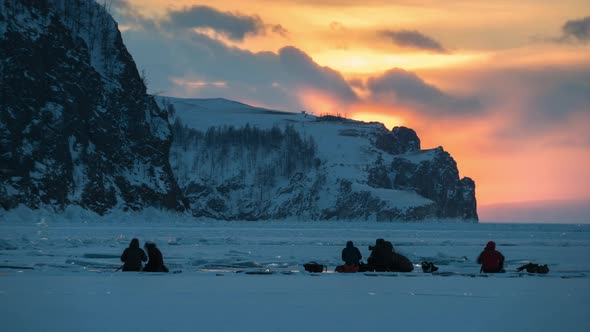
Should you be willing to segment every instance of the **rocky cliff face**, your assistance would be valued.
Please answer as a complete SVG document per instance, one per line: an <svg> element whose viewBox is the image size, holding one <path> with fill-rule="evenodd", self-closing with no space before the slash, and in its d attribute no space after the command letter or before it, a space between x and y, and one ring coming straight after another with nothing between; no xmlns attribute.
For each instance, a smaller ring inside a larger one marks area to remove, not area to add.
<svg viewBox="0 0 590 332"><path fill-rule="evenodd" d="M82 0L2 0L0 7L0 206L6 210L22 203L33 208L45 205L62 208L71 203L103 214L112 208L137 209L150 205L170 209L182 210L186 207L169 165L168 154L171 138L167 116L146 93L146 88L129 53L124 46L116 24L104 8L92 1Z"/></svg>
<svg viewBox="0 0 590 332"><path fill-rule="evenodd" d="M177 181L190 202L193 215L226 220L294 219L313 220L350 219L379 221L439 219L477 220L474 182L468 178L460 179L457 165L451 156L441 148L421 150L420 140L412 128L398 127L388 130L381 124L360 122L333 116L316 117L308 115L269 111L226 100L172 99L160 99L162 107L170 110L174 140L171 149L170 159Z"/></svg>
<svg viewBox="0 0 590 332"><path fill-rule="evenodd" d="M460 179L456 163L442 148L421 151L420 140L413 130L401 126L388 131L382 124L359 122L332 116L321 117L267 110L221 99L203 100L159 99L166 115L146 92L146 88L113 20L104 8L89 0L0 0L0 207L10 209L22 204L34 208L47 206L59 209L75 204L102 214L114 209L137 210L147 207L181 210L189 209L194 216L226 220L294 219L311 220L355 219L380 221L438 219L477 220L475 186L470 178Z"/></svg>
<svg viewBox="0 0 590 332"><path fill-rule="evenodd" d="M449 153L439 147L433 150L421 153L429 155L427 159L422 156L416 159L419 154L402 155L394 158L389 168L392 179L393 188L404 190L414 190L420 195L431 200L436 203L435 214L436 218L454 218L470 220L477 220L475 193L475 184L473 180L467 177L460 179L456 163Z"/></svg>

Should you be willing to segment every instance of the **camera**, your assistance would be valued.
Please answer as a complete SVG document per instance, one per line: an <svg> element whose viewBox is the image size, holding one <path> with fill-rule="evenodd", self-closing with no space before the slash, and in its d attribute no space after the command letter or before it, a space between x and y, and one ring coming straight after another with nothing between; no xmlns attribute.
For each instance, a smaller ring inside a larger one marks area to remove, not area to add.
<svg viewBox="0 0 590 332"><path fill-rule="evenodd" d="M370 245L368 246L368 250L373 251L375 247Z"/></svg>

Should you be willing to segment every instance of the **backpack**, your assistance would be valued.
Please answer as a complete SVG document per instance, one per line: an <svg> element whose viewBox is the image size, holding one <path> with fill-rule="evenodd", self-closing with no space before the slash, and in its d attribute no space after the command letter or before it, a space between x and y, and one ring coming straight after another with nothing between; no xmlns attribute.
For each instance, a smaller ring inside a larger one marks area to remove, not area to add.
<svg viewBox="0 0 590 332"><path fill-rule="evenodd" d="M547 265L541 265L533 263L529 263L517 268L518 273L526 269L527 273L534 273L545 274L549 272L549 269Z"/></svg>
<svg viewBox="0 0 590 332"><path fill-rule="evenodd" d="M424 273L430 273L438 271L439 268L436 266L431 262L423 261L421 264L422 269Z"/></svg>
<svg viewBox="0 0 590 332"><path fill-rule="evenodd" d="M303 264L305 271L317 273L320 273L327 269L326 266L319 264L316 262L313 261L305 264Z"/></svg>

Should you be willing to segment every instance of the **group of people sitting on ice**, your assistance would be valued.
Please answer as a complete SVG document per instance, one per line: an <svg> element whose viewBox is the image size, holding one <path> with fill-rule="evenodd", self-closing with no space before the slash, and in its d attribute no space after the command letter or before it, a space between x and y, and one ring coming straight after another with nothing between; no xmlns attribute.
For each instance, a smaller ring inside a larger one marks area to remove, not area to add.
<svg viewBox="0 0 590 332"><path fill-rule="evenodd" d="M341 254L344 265L336 266L336 272L348 273L355 272L409 272L413 271L413 264L408 258L396 252L391 242L383 239L377 239L375 245L367 247L371 252L366 265L361 261L362 257L359 249L355 247L352 241L348 241ZM487 273L500 273L505 272L504 267L504 257L500 252L495 249L496 245L494 241L489 241L484 249L477 258L477 263L481 265L480 272ZM434 272L439 269L432 262L422 262L422 268L424 272ZM519 271L525 269L529 272L529 268L522 266ZM527 266L536 264L529 263ZM537 273L547 273L545 272L534 272Z"/></svg>
<svg viewBox="0 0 590 332"><path fill-rule="evenodd" d="M367 247L371 252L366 265L361 261L362 257L359 249L355 247L352 241L348 241L345 248L342 251L342 259L346 264L337 267L335 271L344 273L373 271L378 272L409 272L413 271L413 265L409 259L395 251L392 243L383 239L377 239L375 245Z"/></svg>
<svg viewBox="0 0 590 332"><path fill-rule="evenodd" d="M366 264L362 262L362 254L352 241L347 241L346 246L342 251L341 256L344 264L336 267L336 272L346 273L363 272L412 272L414 267L411 261L406 257L396 252L392 243L381 238L376 240L375 245L367 247L371 252ZM144 251L140 248L138 239L134 238L130 242L129 247L125 249L121 257L123 263L122 271L169 272L164 263L162 254L154 242L146 242L144 246L147 252L147 257ZM480 273L504 273L504 256L496 248L495 241L489 241L484 249L477 258L477 263L481 265ZM549 270L547 266L530 263L517 268L519 272L526 269L530 273L547 273ZM326 267L313 262L304 265L306 270L312 272L322 272ZM439 269L432 262L421 262L423 272L434 272ZM142 262L147 262L146 266L142 268Z"/></svg>
<svg viewBox="0 0 590 332"><path fill-rule="evenodd" d="M121 256L121 260L124 264L122 267L122 271L164 272L168 272L167 268L164 264L162 253L153 242L146 242L144 246L147 252L147 256L143 249L140 248L138 238L133 238L130 243L129 247L124 250ZM142 263L147 261L146 267L142 267Z"/></svg>

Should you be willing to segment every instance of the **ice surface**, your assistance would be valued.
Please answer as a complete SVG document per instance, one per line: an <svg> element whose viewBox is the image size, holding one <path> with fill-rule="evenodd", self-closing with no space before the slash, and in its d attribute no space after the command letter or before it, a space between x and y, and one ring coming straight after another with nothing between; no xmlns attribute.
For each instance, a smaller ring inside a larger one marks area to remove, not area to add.
<svg viewBox="0 0 590 332"><path fill-rule="evenodd" d="M0 312L3 330L12 331L264 331L450 330L455 331L590 331L590 225L481 224L324 222L283 221L279 222L223 222L192 219L186 216L150 211L142 214L124 213L104 217L72 211L62 215L21 210L0 214ZM407 255L415 264L428 259L440 267L441 275L424 274L419 267L409 274L310 274L302 271L302 264L312 260L328 265L330 272L340 261L340 252L347 240L354 240L365 258L370 254L367 248L378 236L391 240L397 251ZM152 274L113 272L121 264L118 257L133 237L158 243L170 270L182 273ZM500 275L480 275L475 259L489 239L495 240L500 251L506 256L508 273ZM515 268L529 261L548 264L551 270L548 275L518 274ZM266 270L277 273L269 275L249 275L244 272ZM448 271L458 275L443 276Z"/></svg>

